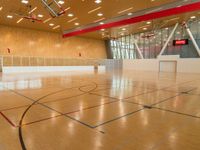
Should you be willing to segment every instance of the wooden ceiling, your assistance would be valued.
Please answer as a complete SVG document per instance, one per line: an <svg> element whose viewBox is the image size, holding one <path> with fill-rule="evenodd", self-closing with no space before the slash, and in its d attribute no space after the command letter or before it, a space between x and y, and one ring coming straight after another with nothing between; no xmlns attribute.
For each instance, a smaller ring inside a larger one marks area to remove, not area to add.
<svg viewBox="0 0 200 150"><path fill-rule="evenodd" d="M66 2L62 6L66 11L66 13L60 17L54 18L48 21L47 20L51 18L48 11L44 8L40 0L27 0L30 2L27 4L32 6L29 9L26 4L21 3L21 0L0 0L0 24L35 29L46 31L63 33L62 31L71 29L90 24L102 19L104 20L109 19L123 15L131 12L135 12L141 10L166 4L172 2L179 0L118 0L102 0L102 2L98 4L93 0L63 0ZM24 19L20 21L22 16L18 14L25 14L34 9L33 14L37 16L40 14L43 15L43 18L37 18L48 22L39 22L37 21L33 22L30 20ZM143 22L128 26L124 32L131 33L142 30L144 29L140 27L147 25L146 22ZM167 19L169 20L175 17L179 17L179 21L184 19L185 17L199 12L193 12L195 13L184 14L177 16L173 16L156 20L155 22L159 23L163 22ZM104 36L108 34L112 36L117 36L122 28L113 28L103 32ZM98 31L82 35L83 36L100 39L102 39L102 31ZM98 16L97 13L102 13L104 16ZM13 16L13 18L7 18L8 15ZM68 14L73 14L73 16L68 16ZM148 29L152 28L150 24ZM168 24L172 24L171 20ZM54 26L50 26L51 23Z"/></svg>

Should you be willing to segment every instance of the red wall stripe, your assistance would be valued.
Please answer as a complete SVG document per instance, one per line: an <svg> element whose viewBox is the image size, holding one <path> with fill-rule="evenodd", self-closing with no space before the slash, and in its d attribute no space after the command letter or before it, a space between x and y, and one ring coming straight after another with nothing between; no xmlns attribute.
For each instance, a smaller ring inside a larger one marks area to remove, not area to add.
<svg viewBox="0 0 200 150"><path fill-rule="evenodd" d="M195 3L179 7L169 9L157 12L152 13L139 16L123 20L122 20L115 22L110 23L97 26L89 28L88 28L81 30L74 31L69 33L63 34L63 38L74 36L89 32L97 31L97 30L109 28L114 27L126 25L149 20L156 19L169 16L175 15L183 13L190 12L198 10L200 10L200 2L196 2L198 3Z"/></svg>

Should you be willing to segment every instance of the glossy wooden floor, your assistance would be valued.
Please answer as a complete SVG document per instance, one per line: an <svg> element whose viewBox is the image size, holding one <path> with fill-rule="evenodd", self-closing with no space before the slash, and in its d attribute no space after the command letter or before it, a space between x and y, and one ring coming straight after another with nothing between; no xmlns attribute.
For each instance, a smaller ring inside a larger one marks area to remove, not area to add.
<svg viewBox="0 0 200 150"><path fill-rule="evenodd" d="M127 72L79 72L45 73L14 74L0 75L0 150L19 150L23 149L32 150L200 150L200 74L179 74L144 72Z"/></svg>

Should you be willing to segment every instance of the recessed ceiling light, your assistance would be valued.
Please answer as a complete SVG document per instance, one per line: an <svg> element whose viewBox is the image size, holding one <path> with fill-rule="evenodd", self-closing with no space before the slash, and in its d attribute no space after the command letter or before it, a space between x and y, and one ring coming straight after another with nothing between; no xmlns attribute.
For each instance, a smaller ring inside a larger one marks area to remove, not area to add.
<svg viewBox="0 0 200 150"><path fill-rule="evenodd" d="M196 16L192 16L189 18L194 19L196 18Z"/></svg>
<svg viewBox="0 0 200 150"><path fill-rule="evenodd" d="M128 13L128 16L130 16L134 13Z"/></svg>
<svg viewBox="0 0 200 150"><path fill-rule="evenodd" d="M74 15L71 13L68 14L69 17L73 17Z"/></svg>
<svg viewBox="0 0 200 150"><path fill-rule="evenodd" d="M7 18L12 19L13 17L14 16L8 15L7 14Z"/></svg>
<svg viewBox="0 0 200 150"><path fill-rule="evenodd" d="M80 24L78 23L74 23L74 25L78 26Z"/></svg>
<svg viewBox="0 0 200 150"><path fill-rule="evenodd" d="M101 22L98 24L102 25L105 23Z"/></svg>
<svg viewBox="0 0 200 150"><path fill-rule="evenodd" d="M101 4L102 0L95 0L95 3L99 4L100 2Z"/></svg>
<svg viewBox="0 0 200 150"><path fill-rule="evenodd" d="M123 31L127 30L125 29L127 28L122 28Z"/></svg>
<svg viewBox="0 0 200 150"><path fill-rule="evenodd" d="M64 0L59 0L58 3L62 5L63 4L65 3Z"/></svg>
<svg viewBox="0 0 200 150"><path fill-rule="evenodd" d="M145 23L147 24L151 24L151 22L149 21L147 22Z"/></svg>
<svg viewBox="0 0 200 150"><path fill-rule="evenodd" d="M147 30L147 28L143 28L143 30Z"/></svg>
<svg viewBox="0 0 200 150"><path fill-rule="evenodd" d="M0 12L3 8L4 7L0 7Z"/></svg>
<svg viewBox="0 0 200 150"><path fill-rule="evenodd" d="M38 17L41 18L44 16L42 14L38 14Z"/></svg>
<svg viewBox="0 0 200 150"><path fill-rule="evenodd" d="M103 16L103 14L102 13L98 13L97 16Z"/></svg>
<svg viewBox="0 0 200 150"><path fill-rule="evenodd" d="M27 4L30 2L27 0L21 0L22 3Z"/></svg>
<svg viewBox="0 0 200 150"><path fill-rule="evenodd" d="M52 23L50 23L49 26L54 26L54 24Z"/></svg>
<svg viewBox="0 0 200 150"><path fill-rule="evenodd" d="M105 31L105 29L101 29L101 31Z"/></svg>

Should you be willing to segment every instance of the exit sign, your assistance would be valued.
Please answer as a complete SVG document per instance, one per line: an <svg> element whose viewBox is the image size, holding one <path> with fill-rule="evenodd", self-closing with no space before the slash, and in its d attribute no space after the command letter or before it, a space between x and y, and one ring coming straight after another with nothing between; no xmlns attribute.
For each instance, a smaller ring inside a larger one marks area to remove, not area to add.
<svg viewBox="0 0 200 150"><path fill-rule="evenodd" d="M184 39L180 40L173 40L173 45L175 46L188 45L188 39Z"/></svg>

